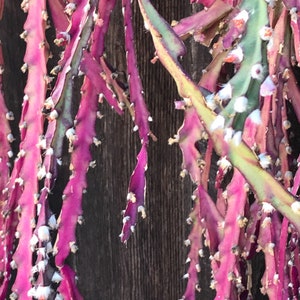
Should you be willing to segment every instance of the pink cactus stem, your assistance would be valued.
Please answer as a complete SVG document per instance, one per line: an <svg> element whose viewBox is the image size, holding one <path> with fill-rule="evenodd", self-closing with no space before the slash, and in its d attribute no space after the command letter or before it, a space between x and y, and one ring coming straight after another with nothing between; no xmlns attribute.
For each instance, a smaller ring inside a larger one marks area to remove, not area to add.
<svg viewBox="0 0 300 300"><path fill-rule="evenodd" d="M202 226L204 226L206 230L206 244L209 246L211 253L217 252L218 246L221 241L224 237L223 225L224 223L224 218L214 204L213 200L210 197L205 189L200 185L199 185L197 189L198 196L200 200L200 211Z"/></svg>
<svg viewBox="0 0 300 300"><path fill-rule="evenodd" d="M70 20L69 22L68 16L65 11L65 5L64 1L59 0L56 0L52 1L48 1L49 8L51 15L52 20L55 28L57 32L58 33L62 32L66 32L68 29L69 24L70 26Z"/></svg>
<svg viewBox="0 0 300 300"><path fill-rule="evenodd" d="M88 0L83 0L77 3L76 9L72 15L72 24L68 32L64 34L67 38L67 44L62 58L59 64L61 71L58 76L56 83L51 93L50 98L53 103L52 110L49 115L49 120L50 120L45 137L46 135L47 144L51 141L55 159L58 159L62 157L63 140L67 129L73 126L72 113L73 78L78 75L78 72L83 49L86 47L92 30L93 22L93 11ZM56 165L52 166L55 170Z"/></svg>
<svg viewBox="0 0 300 300"><path fill-rule="evenodd" d="M82 214L82 209L81 205L82 199L82 195L87 187L86 178L86 173L89 167L91 156L89 148L92 143L95 136L94 124L96 119L97 112L98 94L93 82L86 76L82 88L82 93L81 104L75 119L76 129L71 128L67 134L69 141L72 145L72 149L70 169L72 173L68 183L63 192L63 204L59 220L59 226L58 235L55 246L55 250L56 254L55 259L56 264L62 271L65 266L64 262L70 251L75 252L77 251L75 231L78 220ZM98 49L103 47L104 40L99 33L106 34L101 30L102 23L98 20L92 36L91 54L97 62L100 58ZM98 17L103 13L100 6ZM95 7L91 7L92 13ZM106 18L109 18L109 14L106 14ZM68 280L68 278L64 278L63 281ZM106 9L103 5L102 9Z"/></svg>
<svg viewBox="0 0 300 300"><path fill-rule="evenodd" d="M284 0L282 1L287 8L287 9L291 9L296 8L294 9L300 10L300 6L299 1L295 0Z"/></svg>
<svg viewBox="0 0 300 300"><path fill-rule="evenodd" d="M228 24L228 30L224 35L222 38L223 47L226 49L232 48L232 46L236 40L238 40L245 31L246 29L247 18L247 14L245 10L242 11L236 8L232 11L232 12L230 16L230 20Z"/></svg>
<svg viewBox="0 0 300 300"><path fill-rule="evenodd" d="M205 160L205 165L204 169L202 173L201 180L201 184L205 190L208 190L208 186L210 179L210 173L211 167L213 164L212 160L213 152L213 144L211 140L209 139L208 138L207 144L207 148L205 153L204 162Z"/></svg>
<svg viewBox="0 0 300 300"><path fill-rule="evenodd" d="M273 223L274 217L277 213L275 212L270 213L263 210L262 213L260 228L260 232L258 238L258 244L264 253L265 257L266 269L263 276L261 280L262 286L261 290L263 294L268 294L270 299L285 299L286 296L282 295L281 297L281 293L287 293L283 290L279 290L278 277L279 279L276 259L277 255L276 243L276 237L274 232Z"/></svg>
<svg viewBox="0 0 300 300"><path fill-rule="evenodd" d="M114 8L116 4L116 0L101 0L98 5L98 9L97 30L97 34L95 31L95 35L99 41L99 47L96 49L94 49L94 57L98 57L100 58L104 55L105 45L105 36L107 32L109 26L111 13Z"/></svg>
<svg viewBox="0 0 300 300"><path fill-rule="evenodd" d="M87 77L91 80L97 93L103 95L110 106L115 109L118 114L123 114L123 108L116 96L114 92L107 83L108 74L103 70L101 66L88 52L84 51L83 56L83 60L81 63L80 70L85 73Z"/></svg>
<svg viewBox="0 0 300 300"><path fill-rule="evenodd" d="M146 182L145 175L145 171L147 167L147 158L148 160L147 151L147 145L143 144L141 149L137 157L138 162L131 176L129 186L129 190L127 198L127 204L125 212L123 218L123 224L122 231L120 235L121 240L124 244L127 241L130 235L134 230L134 226L136 225L137 213L140 212L143 219L146 217L144 205L145 190Z"/></svg>
<svg viewBox="0 0 300 300"><path fill-rule="evenodd" d="M59 288L58 286L58 290L63 298L64 299L71 299L82 300L83 298L80 294L77 288L76 283L76 275L74 271L67 265L65 265L60 269L61 274L65 280L61 282Z"/></svg>
<svg viewBox="0 0 300 300"><path fill-rule="evenodd" d="M205 163L204 158L200 152L195 148L195 143L203 138L204 131L203 127L193 107L187 107L185 110L185 114L184 121L181 127L178 131L177 136L178 142L183 155L182 174L181 176L184 177L185 172L188 172L190 176L192 181L196 184L200 184L201 178L201 174ZM169 144L172 140L169 140Z"/></svg>
<svg viewBox="0 0 300 300"><path fill-rule="evenodd" d="M61 268L64 264L64 262L70 251L76 252L76 244L75 230L78 219L78 217L82 215L82 207L81 209L82 194L87 187L86 178L86 173L88 169L91 158L89 147L92 143L95 135L94 128L94 122L96 118L97 106L97 93L91 86L91 82L89 81L82 86L82 93L81 106L76 117L76 128L75 133L69 138L72 140L73 148L70 167L72 172L68 183L63 192L63 204L59 220L59 224L58 235L55 246L55 252L57 251L55 258L56 265Z"/></svg>
<svg viewBox="0 0 300 300"><path fill-rule="evenodd" d="M190 3L197 3L202 4L206 7L210 7L216 0L190 0Z"/></svg>
<svg viewBox="0 0 300 300"><path fill-rule="evenodd" d="M288 72L289 76L289 80L286 83L284 90L284 95L292 105L298 120L299 122L300 120L300 104L299 106L300 100L300 90L297 84L297 81L294 74L290 71Z"/></svg>
<svg viewBox="0 0 300 300"><path fill-rule="evenodd" d="M200 271L199 257L204 255L203 249L203 245L202 236L203 228L201 223L201 219L200 202L199 198L195 194L195 200L194 198L195 204L193 210L189 217L188 222L192 222L192 226L193 226L188 238L185 242L186 246L190 245L190 249L186 263L189 263L189 267L187 273L183 276L189 280L186 287L185 292L182 298L191 300L195 299L195 290L200 291L200 284L198 280L198 274L201 270Z"/></svg>
<svg viewBox="0 0 300 300"><path fill-rule="evenodd" d="M300 13L298 12L296 7L293 7L290 11L291 17L290 24L293 31L294 40L294 45L295 57L298 64L299 66L300 60L300 26ZM299 6L300 8L300 5Z"/></svg>
<svg viewBox="0 0 300 300"><path fill-rule="evenodd" d="M276 76L276 72L278 69L280 60L280 56L282 52L284 43L284 39L286 30L286 26L288 14L288 12L284 7L281 12L280 16L274 28L273 27L272 42L268 47L267 50L268 54L269 70L269 75L270 75L272 79L278 77Z"/></svg>
<svg viewBox="0 0 300 300"><path fill-rule="evenodd" d="M212 254L216 253L218 245L223 238L223 229L222 225L224 220L216 208L212 200L203 187L200 184L192 197L194 201L194 207L187 221L188 223L192 223L193 227L191 232L188 238L185 242L186 246L191 246L188 256L187 261L189 264L188 272L183 276L189 280L184 294L183 299L195 299L195 290L201 291L200 290L201 283L198 282L198 273L200 272L199 257L204 256L202 236L205 231L205 243L209 248Z"/></svg>
<svg viewBox="0 0 300 300"><path fill-rule="evenodd" d="M189 17L182 19L173 26L173 29L176 34L181 37L187 35L192 35L197 34L197 35L201 32L205 32L205 30L217 23L229 13L232 9L232 7L221 0L216 0L207 10L203 10Z"/></svg>
<svg viewBox="0 0 300 300"><path fill-rule="evenodd" d="M8 286L10 274L10 267L9 262L11 258L10 250L12 246L13 240L9 233L9 230L15 230L16 215L12 212L5 216L5 210L6 204L5 200L6 192L6 185L9 179L10 171L9 153L11 153L10 143L13 142L13 137L10 130L9 121L14 119L13 113L9 112L5 104L4 94L2 88L2 75L4 71L4 62L2 50L2 46L0 43L0 113L0 125L1 129L0 136L0 142L1 146L0 153L1 160L0 161L0 189L1 193L0 204L1 209L0 220L1 231L0 240L0 257L7 257L7 259L1 259L0 264L0 271L2 275L0 291L0 298L5 296Z"/></svg>
<svg viewBox="0 0 300 300"><path fill-rule="evenodd" d="M223 46L221 50L221 51L215 54L213 51L213 59L211 63L206 67L200 80L198 84L200 86L208 90L213 93L218 91L219 87L218 79L219 81L220 72L224 64L224 60L227 54L227 51L224 51ZM212 97L212 104L208 103L211 107L214 110L217 106L214 99Z"/></svg>
<svg viewBox="0 0 300 300"><path fill-rule="evenodd" d="M0 141L1 145L0 154L1 159L0 162L0 192L4 189L9 177L9 168L10 164L8 155L11 150L10 144L14 141L14 137L12 136L9 124L9 121L14 119L13 112L9 112L6 106L3 92L2 87L2 75L4 71L4 63L1 43L0 45L0 113L1 111L0 120L0 128L1 126Z"/></svg>
<svg viewBox="0 0 300 300"><path fill-rule="evenodd" d="M232 286L236 286L238 291L240 289L239 285L241 280L235 272L234 267L237 263L238 257L240 255L239 242L240 236L244 226L243 221L238 221L243 219L245 204L247 198L246 196L245 179L236 169L234 175L234 176L227 189L227 202L228 206L224 222L224 236L219 245L219 260L220 266L217 272L215 273L214 278L216 282L216 293L217 291L216 299L231 299L232 295Z"/></svg>
<svg viewBox="0 0 300 300"><path fill-rule="evenodd" d="M118 82L117 77L113 71L110 68L106 60L103 55L101 58L100 56L100 64L103 70L106 75L105 78L108 86L111 86L117 96L119 102L119 106L122 108L126 106L130 113L133 118L134 116L134 110L131 106L128 97L127 92L123 87L122 88Z"/></svg>
<svg viewBox="0 0 300 300"><path fill-rule="evenodd" d="M134 115L133 120L135 124L134 130L138 130L142 146L142 147L137 157L137 164L131 176L131 177L128 189L127 204L123 218L123 227L120 236L122 242L126 242L136 223L136 213L140 210L143 216L145 216L144 207L144 201L146 185L145 173L147 169L147 163L148 159L147 150L150 136L154 137L150 130L149 125L150 115L145 104L143 94L144 94L141 80L138 73L136 56L135 53L133 39L134 41L134 34L132 22L132 16L131 1L127 0L123 0L122 3L124 19L125 35L125 46L126 50L128 79L130 99L131 104L134 110Z"/></svg>
<svg viewBox="0 0 300 300"><path fill-rule="evenodd" d="M10 183L9 202L17 202L19 209L20 218L17 229L19 240L18 246L13 256L11 267L18 267L18 272L12 290L19 297L23 299L28 299L27 293L31 287L31 282L32 252L29 246L32 233L32 229L34 225L35 210L34 195L38 194L37 176L38 166L41 161L40 149L36 146L39 142L39 138L43 131L43 118L41 112L46 91L46 66L45 31L46 22L44 13L46 8L45 1L32 3L29 7L27 19L24 25L24 29L26 32L26 40L27 46L24 61L25 65L28 70L28 75L27 84L24 91L25 95L23 105L23 109L20 123L21 133L21 138L20 151L17 159L15 163L14 169L18 171L19 177L12 179L15 181Z"/></svg>

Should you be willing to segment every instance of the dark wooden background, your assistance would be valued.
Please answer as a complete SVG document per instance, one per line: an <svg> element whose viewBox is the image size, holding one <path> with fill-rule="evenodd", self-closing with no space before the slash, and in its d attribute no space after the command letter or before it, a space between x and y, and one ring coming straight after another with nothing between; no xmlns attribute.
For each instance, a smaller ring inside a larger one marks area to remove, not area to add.
<svg viewBox="0 0 300 300"><path fill-rule="evenodd" d="M136 161L135 157L140 146L136 133L132 132L133 125L128 115L121 117L117 115L105 104L100 108L105 117L97 122L97 133L103 144L97 149L93 149L93 157L97 163L96 168L90 170L88 174L89 187L83 203L85 223L78 229L78 254L70 257L70 261L75 267L78 274L78 286L85 300L107 299L132 300L180 299L184 291L186 282L182 278L187 268L185 261L189 250L183 245L191 228L185 223L192 205L191 196L193 187L188 177L183 180L179 177L181 162L181 153L176 145L168 146L168 138L174 135L181 124L183 116L181 111L174 111L174 102L178 97L173 80L158 62L154 65L150 63L154 50L150 35L144 28L135 0L133 6L139 67L149 110L154 120L151 128L159 141L150 143L146 201L147 218L143 220L139 219L135 232L126 246L120 243L119 236L122 224L121 211L125 208L128 182ZM25 78L19 70L21 66L25 44L19 37L25 16L20 9L20 1L12 0L6 2L4 17L0 25L0 35L3 45L6 67L4 87L8 108L15 110L16 120L12 128L16 135ZM114 13L107 44L108 61L121 73L126 71L123 38L123 24L119 0L119 7ZM163 16L169 21L187 16L199 7L190 5L188 0L151 1ZM191 41L186 41L190 52L182 61L195 80L199 79L203 67L210 57L206 51ZM200 284L202 289L199 299L212 299L212 293L209 288L210 276L209 264L205 263L202 267L202 276ZM12 147L17 148L17 142Z"/></svg>

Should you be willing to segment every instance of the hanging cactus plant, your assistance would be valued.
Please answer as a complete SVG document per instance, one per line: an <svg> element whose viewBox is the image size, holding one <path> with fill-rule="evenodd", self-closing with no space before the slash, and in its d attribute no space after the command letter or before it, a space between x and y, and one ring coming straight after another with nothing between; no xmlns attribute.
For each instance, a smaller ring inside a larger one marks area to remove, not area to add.
<svg viewBox="0 0 300 300"><path fill-rule="evenodd" d="M149 0L137 0L146 30L150 32L155 49L153 63L161 64L170 74L176 83L181 100L175 102L175 109L183 110L184 120L176 135L168 140L170 145L178 142L183 157L181 177L189 176L195 187L192 197L194 206L188 219L192 229L185 243L189 247L187 272L183 277L188 281L182 299L196 299L196 292L202 288L199 281L200 263L206 248L209 252L212 273L211 288L215 290L215 299L252 299L251 262L257 252L263 252L266 268L261 280L261 293L272 299L298 299L300 282L299 242L300 224L300 204L298 200L300 183L299 150L291 147L291 137L300 120L300 94L295 70L300 64L299 28L300 20L299 5L297 1L230 0L190 1L205 6L200 12L169 24L157 11ZM105 100L120 115L128 113L132 119L134 132L138 132L141 145L124 200L123 224L120 235L121 242L126 243L135 229L139 212L145 218L146 173L150 140L157 140L150 128L151 117L146 105L136 56L132 5L130 0L121 0L124 28L124 40L127 69L126 80L121 82L115 78L105 51L105 42L113 10L117 8L117 0L101 0L51 1L23 0L21 8L27 16L20 37L27 43L21 71L27 74L19 126L20 141L17 154L12 153L10 143L14 141L9 123L14 117L6 106L10 99L3 99L2 78L5 62L0 51L0 153L1 229L0 252L0 299L84 299L76 286L76 272L65 262L70 253L77 251L76 226L83 221L82 199L88 185L86 173L94 165L89 147L102 143L96 138L95 125L96 119L101 117L97 105ZM181 64L180 58L188 52L184 42L190 39L209 48L212 59L205 69L199 82L194 82ZM69 179L57 201L59 212L53 212L49 203L49 196L59 177L61 163L69 166ZM48 69L52 49L61 52L54 68ZM209 187L210 169L216 166L218 171L214 179L214 193ZM50 25L55 31L55 39L50 40L45 32ZM74 79L80 76L80 96L74 87ZM3 0L0 3L0 17L5 6ZM213 159L214 152L219 159Z"/></svg>

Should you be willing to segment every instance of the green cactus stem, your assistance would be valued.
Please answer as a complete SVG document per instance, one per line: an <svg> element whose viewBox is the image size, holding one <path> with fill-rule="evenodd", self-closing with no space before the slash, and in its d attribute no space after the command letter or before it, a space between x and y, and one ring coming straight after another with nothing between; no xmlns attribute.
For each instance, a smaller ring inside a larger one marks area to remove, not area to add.
<svg viewBox="0 0 300 300"><path fill-rule="evenodd" d="M73 78L78 75L78 72L83 50L86 47L92 31L93 21L93 9L88 0L80 2L72 16L72 26L67 34L70 36L70 40L67 45L62 59L60 63L62 70L59 74L54 88L51 94L51 98L55 106L49 116L50 122L46 135L47 140L51 140L55 158L61 158L62 154L63 142L65 135L67 129L73 126L73 118L72 111L73 103L72 99L73 95Z"/></svg>
<svg viewBox="0 0 300 300"><path fill-rule="evenodd" d="M142 15L150 30L156 50L156 53L161 62L172 75L177 85L178 91L181 97L190 99L196 110L204 126L214 142L216 152L220 155L227 155L232 164L242 173L255 192L260 201L268 201L285 216L291 221L298 230L300 229L298 214L297 210L293 209L292 205L295 201L294 197L283 189L281 185L268 173L264 170L260 166L257 158L251 149L249 149L241 139L239 132L234 133L233 137L228 142L224 140L224 132L223 123L224 119L220 116L217 117L206 105L204 97L182 69L176 57L184 54L184 46L168 24L161 17L148 0L140 0L139 3Z"/></svg>

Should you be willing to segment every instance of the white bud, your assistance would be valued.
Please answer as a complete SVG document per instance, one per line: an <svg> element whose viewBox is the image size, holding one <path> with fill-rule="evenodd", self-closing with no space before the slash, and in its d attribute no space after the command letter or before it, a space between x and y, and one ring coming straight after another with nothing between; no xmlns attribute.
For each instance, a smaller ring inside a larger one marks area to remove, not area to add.
<svg viewBox="0 0 300 300"><path fill-rule="evenodd" d="M207 106L212 110L214 110L218 107L217 106L215 99L215 94L212 93L212 94L207 95L205 98Z"/></svg>
<svg viewBox="0 0 300 300"><path fill-rule="evenodd" d="M253 79L262 80L263 78L263 68L261 64L256 64L252 66L251 71L251 76Z"/></svg>
<svg viewBox="0 0 300 300"><path fill-rule="evenodd" d="M61 294L57 294L54 300L64 300L63 296Z"/></svg>
<svg viewBox="0 0 300 300"><path fill-rule="evenodd" d="M52 156L54 152L53 147L52 149L51 147L46 150L46 155L48 155Z"/></svg>
<svg viewBox="0 0 300 300"><path fill-rule="evenodd" d="M15 183L18 183L21 187L24 183L24 180L20 177L19 177L15 179Z"/></svg>
<svg viewBox="0 0 300 300"><path fill-rule="evenodd" d="M234 131L232 127L227 127L229 128L225 128L224 133L225 133L224 136L224 140L225 142L229 142L232 138L234 134Z"/></svg>
<svg viewBox="0 0 300 300"><path fill-rule="evenodd" d="M272 160L270 155L267 155L266 153L262 153L258 155L259 161L260 164L263 169L267 169L271 164Z"/></svg>
<svg viewBox="0 0 300 300"><path fill-rule="evenodd" d="M299 201L295 201L291 204L291 208L294 213L299 214L300 214L300 203Z"/></svg>
<svg viewBox="0 0 300 300"><path fill-rule="evenodd" d="M65 10L64 11L67 15L71 16L75 10L76 8L76 4L72 2L68 3L65 7Z"/></svg>
<svg viewBox="0 0 300 300"><path fill-rule="evenodd" d="M9 143L12 143L15 139L12 133L10 133L7 135L7 139Z"/></svg>
<svg viewBox="0 0 300 300"><path fill-rule="evenodd" d="M224 85L222 89L218 91L217 96L222 100L227 100L231 98L232 96L232 87L230 83L228 83Z"/></svg>
<svg viewBox="0 0 300 300"><path fill-rule="evenodd" d="M249 13L245 10L243 10L239 12L233 19L234 20L242 20L246 23L247 22L249 18Z"/></svg>
<svg viewBox="0 0 300 300"><path fill-rule="evenodd" d="M29 290L27 293L27 296L30 297L35 297L36 299L36 289L37 288L33 287L30 289ZM32 273L36 273L37 271L36 270L32 270Z"/></svg>
<svg viewBox="0 0 300 300"><path fill-rule="evenodd" d="M46 267L48 263L48 261L46 260L41 260L40 262L39 260L37 267L39 272L45 272Z"/></svg>
<svg viewBox="0 0 300 300"><path fill-rule="evenodd" d="M16 260L12 260L10 263L11 270L12 269L14 269L12 270L17 269L17 265L15 261Z"/></svg>
<svg viewBox="0 0 300 300"><path fill-rule="evenodd" d="M67 137L69 141L74 141L76 137L75 133L75 129L73 128L69 128L66 132L66 137Z"/></svg>
<svg viewBox="0 0 300 300"><path fill-rule="evenodd" d="M244 57L243 51L241 47L239 46L237 46L237 47L230 51L227 55L225 59L225 63L226 62L237 64L241 63Z"/></svg>
<svg viewBox="0 0 300 300"><path fill-rule="evenodd" d="M270 203L264 201L263 203L262 201L262 211L268 214L268 213L272 213L276 210L275 209Z"/></svg>
<svg viewBox="0 0 300 300"><path fill-rule="evenodd" d="M132 202L135 203L136 202L136 198L134 193L130 192L127 194L127 200Z"/></svg>
<svg viewBox="0 0 300 300"><path fill-rule="evenodd" d="M72 253L76 253L78 251L78 247L74 241L72 242L70 242L69 245L70 249Z"/></svg>
<svg viewBox="0 0 300 300"><path fill-rule="evenodd" d="M6 113L6 119L10 121L14 120L14 113L11 111L10 111Z"/></svg>
<svg viewBox="0 0 300 300"><path fill-rule="evenodd" d="M209 130L214 131L218 129L223 129L225 125L225 119L222 115L218 115L212 123Z"/></svg>
<svg viewBox="0 0 300 300"><path fill-rule="evenodd" d="M130 220L130 216L125 216L123 219L122 223L123 221L123 225L124 224Z"/></svg>
<svg viewBox="0 0 300 300"><path fill-rule="evenodd" d="M264 26L260 29L259 34L261 39L265 41L269 41L271 38L273 33L273 29L270 27L268 26Z"/></svg>
<svg viewBox="0 0 300 300"><path fill-rule="evenodd" d="M49 115L49 119L52 121L58 118L58 114L57 110L52 110Z"/></svg>
<svg viewBox="0 0 300 300"><path fill-rule="evenodd" d="M52 244L51 242L48 242L45 248L46 252L47 253L51 253L53 251L54 253L53 249Z"/></svg>
<svg viewBox="0 0 300 300"><path fill-rule="evenodd" d="M232 165L228 159L225 156L221 158L217 161L217 165L225 172L229 169L231 169Z"/></svg>
<svg viewBox="0 0 300 300"><path fill-rule="evenodd" d="M44 259L46 256L46 254L45 247L40 247L37 252L39 253L37 254L40 254Z"/></svg>
<svg viewBox="0 0 300 300"><path fill-rule="evenodd" d="M46 299L44 300L48 299L51 293L51 289L50 286L39 286L36 288L35 297L35 298L40 299Z"/></svg>
<svg viewBox="0 0 300 300"><path fill-rule="evenodd" d="M245 111L246 111L248 103L248 101L247 97L243 96L236 98L234 104L234 110L239 113L241 113Z"/></svg>
<svg viewBox="0 0 300 300"><path fill-rule="evenodd" d="M242 131L238 131L233 135L233 139L232 139L234 144L236 145L234 146L238 146L242 141Z"/></svg>
<svg viewBox="0 0 300 300"><path fill-rule="evenodd" d="M18 154L17 153L18 158L24 157L26 153L24 149L21 149Z"/></svg>
<svg viewBox="0 0 300 300"><path fill-rule="evenodd" d="M37 177L39 181L40 180L43 179L46 175L46 169L44 165L40 167L37 173Z"/></svg>
<svg viewBox="0 0 300 300"><path fill-rule="evenodd" d="M143 219L147 218L146 217L146 214L144 206L140 205L138 208L138 212L140 212Z"/></svg>
<svg viewBox="0 0 300 300"><path fill-rule="evenodd" d="M63 278L62 277L59 273L55 271L53 274L52 278L51 279L52 282L57 283L61 282Z"/></svg>
<svg viewBox="0 0 300 300"><path fill-rule="evenodd" d="M248 117L250 118L253 123L258 125L261 124L261 114L259 109L254 109L256 110L252 111Z"/></svg>
<svg viewBox="0 0 300 300"><path fill-rule="evenodd" d="M57 227L57 221L55 215L53 215L55 214L51 215L48 221L48 224L51 229L56 229Z"/></svg>
<svg viewBox="0 0 300 300"><path fill-rule="evenodd" d="M41 203L38 203L37 206L37 216L39 216L41 211L42 206Z"/></svg>
<svg viewBox="0 0 300 300"><path fill-rule="evenodd" d="M38 236L39 240L44 242L49 241L50 237L49 227L45 225L43 225L38 228Z"/></svg>
<svg viewBox="0 0 300 300"><path fill-rule="evenodd" d="M186 239L184 242L185 246L187 247L191 245L191 243L190 239Z"/></svg>
<svg viewBox="0 0 300 300"><path fill-rule="evenodd" d="M269 76L268 75L261 85L260 90L260 94L263 98L264 97L272 95L276 88L276 86L273 81L271 77Z"/></svg>
<svg viewBox="0 0 300 300"><path fill-rule="evenodd" d="M98 138L94 137L93 138L93 142L96 147L97 147L102 144L101 143L101 142Z"/></svg>

